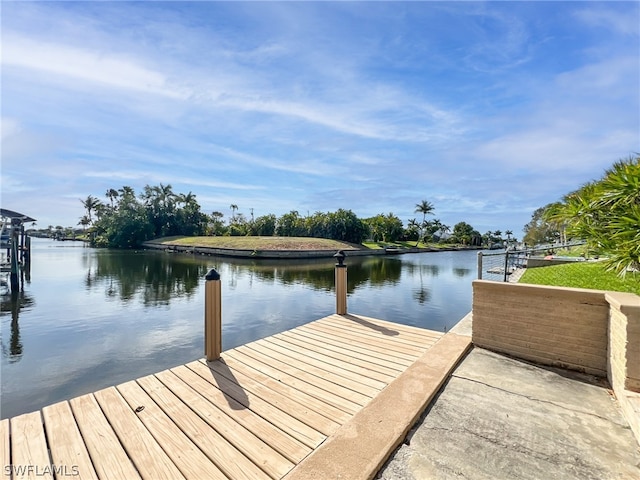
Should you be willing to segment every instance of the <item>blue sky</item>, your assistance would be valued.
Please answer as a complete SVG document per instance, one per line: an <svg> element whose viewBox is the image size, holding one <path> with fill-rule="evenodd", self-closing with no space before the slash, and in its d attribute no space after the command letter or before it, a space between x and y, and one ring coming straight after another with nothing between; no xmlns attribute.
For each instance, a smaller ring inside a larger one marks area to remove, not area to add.
<svg viewBox="0 0 640 480"><path fill-rule="evenodd" d="M194 193L205 214L217 210L229 216L232 203L245 215L274 213L352 210L361 218L391 211L405 221L417 217L415 205L424 199L435 205L435 217L450 226L464 220L479 230L512 230L519 239L534 210L601 176L612 163L640 151L640 2L623 2L12 2L2 1L2 128L1 207L20 211L38 219L38 226L75 226L84 212L80 199L93 195L107 202L105 191L127 185L140 193L145 185L171 184L175 193Z"/></svg>

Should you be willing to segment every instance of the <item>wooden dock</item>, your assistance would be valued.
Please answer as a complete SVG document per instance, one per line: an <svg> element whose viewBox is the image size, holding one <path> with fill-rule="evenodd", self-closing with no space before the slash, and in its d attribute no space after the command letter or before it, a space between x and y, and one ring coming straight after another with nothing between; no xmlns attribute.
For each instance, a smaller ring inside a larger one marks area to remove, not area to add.
<svg viewBox="0 0 640 480"><path fill-rule="evenodd" d="M219 360L207 362L203 359L46 407L39 411L0 421L0 457L4 478L161 479L268 479L293 478L298 468L367 407L393 382L420 360L424 363L429 351L443 337L442 333L355 315L332 315L290 330L223 352Z"/></svg>

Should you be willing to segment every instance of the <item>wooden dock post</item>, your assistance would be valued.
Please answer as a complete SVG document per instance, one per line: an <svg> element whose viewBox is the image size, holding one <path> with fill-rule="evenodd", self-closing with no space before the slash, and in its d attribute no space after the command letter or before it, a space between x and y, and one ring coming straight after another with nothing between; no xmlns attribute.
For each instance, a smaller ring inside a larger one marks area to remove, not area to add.
<svg viewBox="0 0 640 480"><path fill-rule="evenodd" d="M334 256L338 262L335 266L335 280L336 302L336 313L339 315L345 315L347 312L347 268L344 264L345 255L343 251L339 250Z"/></svg>
<svg viewBox="0 0 640 480"><path fill-rule="evenodd" d="M477 256L477 279L481 280L483 274L482 270L483 266L483 253L478 251Z"/></svg>
<svg viewBox="0 0 640 480"><path fill-rule="evenodd" d="M18 253L18 234L17 230L13 227L11 235L11 256L10 260L11 264L10 277L10 284L11 292L15 294L19 291L18 270L19 272Z"/></svg>
<svg viewBox="0 0 640 480"><path fill-rule="evenodd" d="M205 277L205 355L207 361L212 361L219 358L222 350L221 343L221 336L222 332L221 323L221 285L219 273L212 268Z"/></svg>

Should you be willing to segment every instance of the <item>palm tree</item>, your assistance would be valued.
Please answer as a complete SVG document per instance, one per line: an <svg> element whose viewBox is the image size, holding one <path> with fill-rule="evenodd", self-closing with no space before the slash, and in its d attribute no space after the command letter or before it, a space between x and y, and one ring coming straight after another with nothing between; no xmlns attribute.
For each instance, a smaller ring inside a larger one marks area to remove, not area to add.
<svg viewBox="0 0 640 480"><path fill-rule="evenodd" d="M232 204L231 203L230 208L232 211L231 223L234 223L235 221L235 213L237 209L238 211L238 207L236 204Z"/></svg>
<svg viewBox="0 0 640 480"><path fill-rule="evenodd" d="M510 230L506 230L505 233L507 236L507 243L510 243L511 241L511 235L514 233Z"/></svg>
<svg viewBox="0 0 640 480"><path fill-rule="evenodd" d="M91 221L87 215L83 215L85 216L81 217L79 222L77 223L82 226L85 231L87 226L90 225Z"/></svg>
<svg viewBox="0 0 640 480"><path fill-rule="evenodd" d="M439 219L434 219L432 222L432 229L433 231L432 236L434 236L438 233L440 233L441 234L437 236L440 237L442 233L442 227L443 225Z"/></svg>
<svg viewBox="0 0 640 480"><path fill-rule="evenodd" d="M109 197L111 204L112 209L114 206L114 199L116 199L117 198L119 194L117 190L112 188L111 188L107 190L106 195L108 199Z"/></svg>
<svg viewBox="0 0 640 480"><path fill-rule="evenodd" d="M180 194L176 196L176 201L177 203L181 203L186 206L196 202L196 195L191 192L191 191L186 194Z"/></svg>
<svg viewBox="0 0 640 480"><path fill-rule="evenodd" d="M172 192L172 187L170 184L164 185L161 182L158 187L154 187L155 192L157 193L159 202L165 207L173 205L174 199L176 195Z"/></svg>
<svg viewBox="0 0 640 480"><path fill-rule="evenodd" d="M416 245L417 247L420 237L419 233L420 229L420 226L416 220L417 219L410 219L408 222L408 230L413 233L414 232L418 233L418 239Z"/></svg>
<svg viewBox="0 0 640 480"><path fill-rule="evenodd" d="M586 240L589 246L597 251L606 252L609 256L608 267L623 276L628 269L640 269L640 250L638 246L638 224L640 224L640 154L626 160L616 162L605 174L601 180L589 182L576 191L565 196L562 203L553 206L545 215L545 219L565 228L570 236Z"/></svg>
<svg viewBox="0 0 640 480"><path fill-rule="evenodd" d="M423 222L424 222L427 214L433 214L434 206L429 202L425 200L422 200L421 203L417 204L416 203L416 207L415 212L423 213Z"/></svg>
<svg viewBox="0 0 640 480"><path fill-rule="evenodd" d="M135 192L133 188L129 186L123 186L122 188L118 189L119 195L122 196L128 196L133 197L135 196Z"/></svg>
<svg viewBox="0 0 640 480"><path fill-rule="evenodd" d="M413 211L418 212L423 214L422 224L420 226L418 240L416 243L416 247L417 247L421 237L422 230L425 226L426 214L433 214L434 206L429 201L423 200L418 204L416 204L416 209Z"/></svg>
<svg viewBox="0 0 640 480"><path fill-rule="evenodd" d="M101 202L95 197L90 195L84 200L80 200L86 210L89 223L92 223L91 213L97 209Z"/></svg>
<svg viewBox="0 0 640 480"><path fill-rule="evenodd" d="M451 227L445 224L442 224L440 228L441 228L442 236L451 232Z"/></svg>

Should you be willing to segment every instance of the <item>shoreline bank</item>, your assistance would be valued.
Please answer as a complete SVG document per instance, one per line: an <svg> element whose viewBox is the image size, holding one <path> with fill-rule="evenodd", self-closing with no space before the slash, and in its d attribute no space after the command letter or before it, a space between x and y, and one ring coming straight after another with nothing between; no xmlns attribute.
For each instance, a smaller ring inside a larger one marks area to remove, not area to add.
<svg viewBox="0 0 640 480"><path fill-rule="evenodd" d="M240 258L283 259L328 258L335 256L336 250L332 249L245 249L201 246L197 245L176 245L154 241L143 242L143 248L161 250L171 253L181 253ZM416 247L408 248L367 249L363 248L359 249L353 248L342 250L347 257L362 256L396 255L400 254L451 251L481 250L479 247L452 247L439 248L420 248Z"/></svg>

